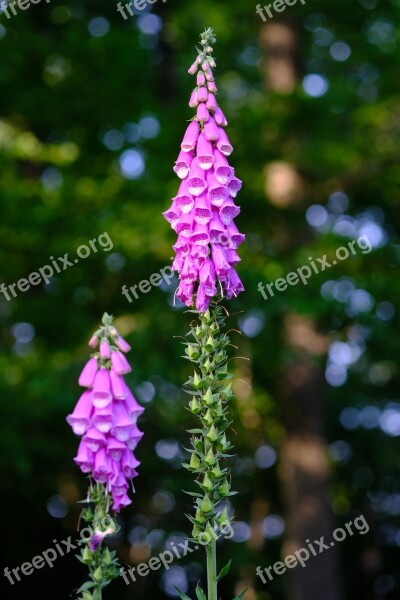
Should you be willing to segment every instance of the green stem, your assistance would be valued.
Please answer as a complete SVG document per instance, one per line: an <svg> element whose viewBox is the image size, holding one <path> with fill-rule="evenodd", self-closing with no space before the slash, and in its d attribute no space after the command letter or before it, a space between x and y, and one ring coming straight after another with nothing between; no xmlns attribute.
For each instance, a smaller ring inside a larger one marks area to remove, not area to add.
<svg viewBox="0 0 400 600"><path fill-rule="evenodd" d="M207 562L207 571L208 593L208 600L217 600L217 575L216 552L216 540L206 546Z"/></svg>
<svg viewBox="0 0 400 600"><path fill-rule="evenodd" d="M94 591L93 594L93 600L102 600L102 590L101 586L97 586Z"/></svg>

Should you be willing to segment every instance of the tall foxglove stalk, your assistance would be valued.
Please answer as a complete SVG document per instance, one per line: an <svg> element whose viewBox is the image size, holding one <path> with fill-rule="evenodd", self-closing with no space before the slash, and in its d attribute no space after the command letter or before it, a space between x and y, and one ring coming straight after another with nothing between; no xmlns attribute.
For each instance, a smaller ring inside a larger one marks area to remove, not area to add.
<svg viewBox="0 0 400 600"><path fill-rule="evenodd" d="M81 600L102 600L102 589L121 573L115 554L102 546L102 542L107 536L116 532L118 527L114 514L131 503L128 493L129 482L138 475L136 469L140 464L135 457L133 451L144 434L137 427L137 418L144 410L137 402L124 380L124 375L130 372L131 368L125 356L130 347L113 326L113 318L105 313L102 321L102 325L90 339L89 344L95 351L83 369L79 378L79 384L86 389L81 396L73 412L66 419L76 435L81 436L81 440L75 461L84 474L88 474L90 482L87 498L88 507L82 511L82 518L87 523L90 534L86 540L86 544L77 558L89 567L90 580L82 585L78 591Z"/></svg>
<svg viewBox="0 0 400 600"><path fill-rule="evenodd" d="M196 60L190 68L189 73L196 76L197 85L191 96L189 105L196 109L196 114L186 130L174 170L182 182L177 195L164 216L178 236L174 249L176 253L172 268L178 272L180 283L176 294L185 305L196 308L190 311L196 315L189 334L186 346L186 356L194 366L194 373L186 384L192 397L188 408L200 420L200 427L189 431L192 435L190 463L183 465L195 475L200 490L190 494L194 497L194 516L188 516L193 526L192 533L193 539L206 547L207 565L207 594L197 585L196 594L197 600L218 600L217 583L229 571L230 561L217 576L216 541L230 524L230 518L224 505L228 497L232 495L229 469L223 463L232 447L226 435L229 424L229 402L232 397L227 366L229 337L222 332L226 314L220 302L223 297L230 299L245 289L234 268L240 259L236 250L245 238L233 222L240 211L234 200L242 186L227 158L234 151L225 130L227 121L217 102L217 89L213 74L216 65L212 45L216 40L211 28L201 34L201 47ZM186 594L178 590L182 600L190 600ZM243 597L244 591L233 600Z"/></svg>

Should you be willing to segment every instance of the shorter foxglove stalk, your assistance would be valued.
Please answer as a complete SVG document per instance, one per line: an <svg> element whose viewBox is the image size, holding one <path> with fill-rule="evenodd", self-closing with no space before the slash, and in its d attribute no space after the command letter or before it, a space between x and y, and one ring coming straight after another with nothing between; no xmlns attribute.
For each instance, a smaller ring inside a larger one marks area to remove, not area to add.
<svg viewBox="0 0 400 600"><path fill-rule="evenodd" d="M133 451L144 434L137 427L137 419L142 413L144 409L140 406L124 381L124 376L132 370L124 354L130 350L130 346L118 333L114 326L112 317L104 314L101 328L90 339L89 344L95 351L80 374L79 384L86 389L81 396L74 410L67 418L67 422L81 439L77 455L74 460L83 472L89 475L90 485L86 502L89 506L82 511L82 518L86 522L91 533L78 558L89 567L90 579L79 590L81 600L101 600L101 590L119 575L118 563L114 554L102 546L103 539L117 531L117 524L114 517L110 517L110 512L118 513L121 509L131 503L128 493L130 481L139 474L136 470L140 463L135 457Z"/></svg>
<svg viewBox="0 0 400 600"><path fill-rule="evenodd" d="M104 485L97 483L91 483L88 492L87 500L83 502L88 505L81 513L82 520L87 524L86 530L90 532L89 536L85 537L85 544L77 558L89 568L89 581L85 582L77 591L79 600L102 600L102 590L110 583L120 575L120 566L115 551L110 551L108 547L103 547L101 544L106 537L117 532L119 528L116 520L109 515L109 500Z"/></svg>

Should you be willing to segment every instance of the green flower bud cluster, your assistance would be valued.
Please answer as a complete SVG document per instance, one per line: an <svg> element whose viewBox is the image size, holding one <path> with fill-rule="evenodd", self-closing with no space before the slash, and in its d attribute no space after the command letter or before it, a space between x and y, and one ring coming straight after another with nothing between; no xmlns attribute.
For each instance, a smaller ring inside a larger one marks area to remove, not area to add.
<svg viewBox="0 0 400 600"><path fill-rule="evenodd" d="M82 585L77 591L80 600L102 600L102 590L110 583L120 575L120 566L115 551L111 551L101 543L106 536L115 533L119 530L118 524L109 514L109 506L110 500L104 485L97 483L90 486L87 501L83 501L89 505L81 513L81 519L87 523L90 535L84 537L86 543L77 556L78 560L87 566L89 570L89 580Z"/></svg>
<svg viewBox="0 0 400 600"><path fill-rule="evenodd" d="M212 45L217 41L212 28L207 28L200 36L200 41L202 48L197 48L198 54L197 60L198 64L202 64L206 60L212 70L216 67L216 62L212 55L214 49L213 49Z"/></svg>
<svg viewBox="0 0 400 600"><path fill-rule="evenodd" d="M201 428L188 430L192 434L190 463L184 465L188 470L196 475L196 482L201 491L192 494L194 498L195 516L188 516L193 526L192 534L194 539L205 545L215 540L223 529L230 524L226 509L221 512L218 508L220 501L234 494L231 490L229 469L223 466L224 459L230 456L229 452L233 447L227 439L226 432L231 423L229 416L229 403L233 396L233 392L229 383L230 376L227 369L228 355L226 349L230 342L229 337L221 331L225 321L222 307L213 303L204 314L196 312L199 316L188 335L189 340L186 344L185 356L195 367L194 374L186 384L192 397L189 404L189 410L200 420Z"/></svg>

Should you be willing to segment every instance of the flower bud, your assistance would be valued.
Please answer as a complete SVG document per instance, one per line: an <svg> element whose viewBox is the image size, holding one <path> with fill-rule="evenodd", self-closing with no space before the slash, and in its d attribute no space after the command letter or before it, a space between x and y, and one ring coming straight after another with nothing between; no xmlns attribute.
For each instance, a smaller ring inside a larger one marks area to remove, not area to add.
<svg viewBox="0 0 400 600"><path fill-rule="evenodd" d="M212 320L211 314L209 309L207 309L202 316L201 320L206 324L209 324Z"/></svg>
<svg viewBox="0 0 400 600"><path fill-rule="evenodd" d="M206 520L206 519L200 510L201 509L197 509L194 520L200 524L203 524Z"/></svg>
<svg viewBox="0 0 400 600"><path fill-rule="evenodd" d="M188 355L191 360L196 360L199 358L200 354L197 348L190 344L187 348L186 351Z"/></svg>
<svg viewBox="0 0 400 600"><path fill-rule="evenodd" d="M210 448L205 457L205 463L210 466L214 465L216 463L216 459L213 452L212 448Z"/></svg>
<svg viewBox="0 0 400 600"><path fill-rule="evenodd" d="M206 406L210 406L213 404L214 400L213 394L212 393L211 388L208 388L207 392L202 396L202 400L203 402Z"/></svg>
<svg viewBox="0 0 400 600"><path fill-rule="evenodd" d="M193 379L193 384L192 384L195 389L198 389L203 386L201 384L203 383L201 378L197 372L195 372Z"/></svg>
<svg viewBox="0 0 400 600"><path fill-rule="evenodd" d="M222 473L219 464L216 464L215 466L210 473L213 477L213 478L217 479L221 477Z"/></svg>
<svg viewBox="0 0 400 600"><path fill-rule="evenodd" d="M202 500L200 507L201 512L204 513L211 513L214 507L212 502L208 494L205 494L205 495Z"/></svg>
<svg viewBox="0 0 400 600"><path fill-rule="evenodd" d="M206 492L211 492L214 486L214 485L207 473L206 473L202 482L202 486Z"/></svg>
<svg viewBox="0 0 400 600"><path fill-rule="evenodd" d="M194 539L197 539L198 537L202 532L202 530L195 524L193 527L192 531L192 535Z"/></svg>
<svg viewBox="0 0 400 600"><path fill-rule="evenodd" d="M82 559L85 564L90 564L92 561L92 554L88 547L87 546L83 549L82 554Z"/></svg>
<svg viewBox="0 0 400 600"><path fill-rule="evenodd" d="M216 532L214 530L211 526L209 522L208 521L204 534L205 532L205 536L203 537L207 536L208 543L210 543L216 540L217 538Z"/></svg>
<svg viewBox="0 0 400 600"><path fill-rule="evenodd" d="M230 448L230 444L229 443L226 439L226 435L224 433L219 439L217 444L218 448L221 452L224 452Z"/></svg>
<svg viewBox="0 0 400 600"><path fill-rule="evenodd" d="M207 357L207 359L204 364L203 366L205 371L209 372L211 368L211 363L209 359Z"/></svg>
<svg viewBox="0 0 400 600"><path fill-rule="evenodd" d="M218 495L221 497L225 497L229 496L230 486L227 480L226 479L218 486L217 491Z"/></svg>
<svg viewBox="0 0 400 600"><path fill-rule="evenodd" d="M203 441L199 438L194 438L193 442L192 443L195 449L196 450L200 452L202 451L203 447Z"/></svg>
<svg viewBox="0 0 400 600"><path fill-rule="evenodd" d="M227 378L229 376L227 368L227 365L224 365L218 370L217 375L218 380L223 380Z"/></svg>
<svg viewBox="0 0 400 600"><path fill-rule="evenodd" d="M192 470L196 470L200 468L201 467L201 463L197 455L198 454L192 453L190 462L189 467Z"/></svg>
<svg viewBox="0 0 400 600"><path fill-rule="evenodd" d="M226 527L224 526L229 525L230 522L226 507L221 513L217 518L217 522L220 527L221 528Z"/></svg>
<svg viewBox="0 0 400 600"><path fill-rule="evenodd" d="M90 339L88 344L89 344L90 347L95 348L97 347L98 343L98 339L97 334L94 334Z"/></svg>
<svg viewBox="0 0 400 600"><path fill-rule="evenodd" d="M197 71L198 67L198 64L197 59L191 66L188 71L189 74L194 75Z"/></svg>
<svg viewBox="0 0 400 600"><path fill-rule="evenodd" d="M198 414L201 412L201 406L197 398L195 397L194 397L189 404L190 410L191 410L193 414L197 415Z"/></svg>
<svg viewBox="0 0 400 600"><path fill-rule="evenodd" d="M226 357L225 353L221 352L220 352L215 355L214 359L216 363L217 364L221 363Z"/></svg>
<svg viewBox="0 0 400 600"><path fill-rule="evenodd" d="M107 359L111 356L109 343L108 343L107 339L103 338L100 344L100 357L103 359Z"/></svg>
<svg viewBox="0 0 400 600"><path fill-rule="evenodd" d="M224 411L222 407L221 401L219 401L215 408L214 406L213 413L214 417L219 418L223 417L224 415Z"/></svg>
<svg viewBox="0 0 400 600"><path fill-rule="evenodd" d="M209 408L203 418L203 420L207 426L211 426L213 423L214 419L210 409Z"/></svg>
<svg viewBox="0 0 400 600"><path fill-rule="evenodd" d="M102 571L100 565L94 572L92 575L93 579L93 580L98 582L102 581L103 576Z"/></svg>
<svg viewBox="0 0 400 600"><path fill-rule="evenodd" d="M212 424L207 434L206 433L206 437L209 441L214 442L218 439L218 434L216 429L215 428L214 424Z"/></svg>

